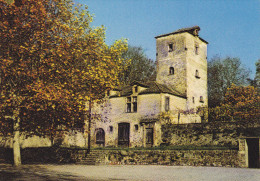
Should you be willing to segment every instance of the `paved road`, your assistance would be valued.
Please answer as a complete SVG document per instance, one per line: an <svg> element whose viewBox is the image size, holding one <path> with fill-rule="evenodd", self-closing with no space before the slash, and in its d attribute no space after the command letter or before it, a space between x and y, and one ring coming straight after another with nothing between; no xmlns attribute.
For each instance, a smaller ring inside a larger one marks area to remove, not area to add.
<svg viewBox="0 0 260 181"><path fill-rule="evenodd" d="M234 181L260 181L260 169L227 168L219 167L199 167L177 166L167 166L145 165L122 165L118 166L114 165L98 166L76 165L24 165L20 168L14 168L10 165L4 164L0 164L0 180L6 181L27 180L45 181L67 180L71 181L80 180L86 180L91 181L98 180L102 181L109 180L113 181L124 180L131 180L138 181L136 180L157 181L161 180L170 181Z"/></svg>

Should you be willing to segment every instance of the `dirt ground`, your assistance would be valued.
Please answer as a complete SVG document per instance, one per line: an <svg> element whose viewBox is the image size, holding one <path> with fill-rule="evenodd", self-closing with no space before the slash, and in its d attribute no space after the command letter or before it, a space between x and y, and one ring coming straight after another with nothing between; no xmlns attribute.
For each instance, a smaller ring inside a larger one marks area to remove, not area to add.
<svg viewBox="0 0 260 181"><path fill-rule="evenodd" d="M213 167L199 167L177 166L142 165L107 165L99 166L77 165L41 165L37 164L33 165L24 165L18 168L14 168L9 164L0 164L0 180L3 181L28 181L32 180L41 181L53 181L60 180L65 181L86 180L90 181L99 180L132 180L136 181L143 180L156 181L160 180L179 181L227 181L256 181L260 180L260 169L235 168Z"/></svg>

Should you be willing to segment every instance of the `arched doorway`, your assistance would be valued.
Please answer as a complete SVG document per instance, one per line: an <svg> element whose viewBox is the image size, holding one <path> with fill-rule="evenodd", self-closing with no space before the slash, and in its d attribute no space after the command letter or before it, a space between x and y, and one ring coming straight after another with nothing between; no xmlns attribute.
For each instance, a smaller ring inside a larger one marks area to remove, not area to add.
<svg viewBox="0 0 260 181"><path fill-rule="evenodd" d="M104 146L105 144L105 133L103 129L101 128L99 128L96 133L96 144Z"/></svg>

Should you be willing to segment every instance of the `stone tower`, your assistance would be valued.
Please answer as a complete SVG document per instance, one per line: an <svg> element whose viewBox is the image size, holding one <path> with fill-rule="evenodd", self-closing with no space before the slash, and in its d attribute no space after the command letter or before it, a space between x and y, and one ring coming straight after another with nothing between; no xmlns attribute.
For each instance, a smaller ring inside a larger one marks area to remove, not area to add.
<svg viewBox="0 0 260 181"><path fill-rule="evenodd" d="M187 109L191 109L200 106L208 106L207 85L207 42L199 37L199 33L200 27L195 25L194 27L181 29L171 33L156 36L156 46L157 68L157 74L156 81L167 86L180 93L187 98Z"/></svg>

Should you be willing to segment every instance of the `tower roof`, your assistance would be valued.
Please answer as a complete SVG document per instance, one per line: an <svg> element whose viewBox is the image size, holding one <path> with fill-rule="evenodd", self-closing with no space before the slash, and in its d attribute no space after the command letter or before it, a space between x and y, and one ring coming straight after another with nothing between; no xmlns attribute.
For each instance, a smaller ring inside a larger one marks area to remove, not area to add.
<svg viewBox="0 0 260 181"><path fill-rule="evenodd" d="M179 29L173 32L165 34L159 35L155 37L156 39L162 37L168 36L170 35L182 33L187 32L193 35L194 36L198 36L199 38L199 39L208 44L208 42L201 38L199 36L200 27L198 26L195 26L191 27Z"/></svg>

